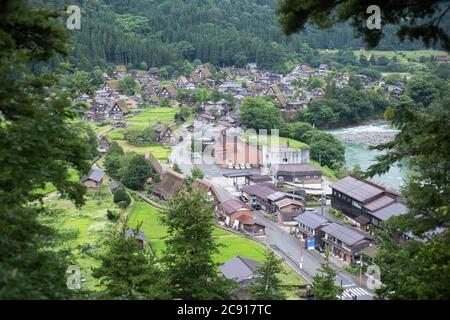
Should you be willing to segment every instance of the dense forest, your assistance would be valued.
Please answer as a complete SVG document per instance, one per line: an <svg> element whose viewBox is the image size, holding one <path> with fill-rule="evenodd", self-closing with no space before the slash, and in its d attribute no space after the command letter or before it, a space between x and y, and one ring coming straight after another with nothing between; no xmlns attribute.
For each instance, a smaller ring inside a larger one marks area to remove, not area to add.
<svg viewBox="0 0 450 320"><path fill-rule="evenodd" d="M72 4L78 4L82 10L81 29L72 31L74 47L72 62L80 68L87 69L97 66L104 68L109 64L121 64L139 66L144 63L148 66L171 66L176 70L182 70L184 65L197 59L217 66L230 65L242 66L249 62L257 62L261 68L282 72L287 68L290 61L303 60L305 47L327 49L358 48L363 46L362 41L354 38L354 32L350 25L341 24L328 31L309 28L298 34L286 38L280 30L275 13L277 1L273 0L116 0L74 0ZM399 43L394 34L394 29L387 26L385 30L388 35L377 48L387 50L416 49L423 48L422 44L409 42ZM41 0L31 0L34 4L49 5L63 12L67 2L60 0L45 1Z"/></svg>

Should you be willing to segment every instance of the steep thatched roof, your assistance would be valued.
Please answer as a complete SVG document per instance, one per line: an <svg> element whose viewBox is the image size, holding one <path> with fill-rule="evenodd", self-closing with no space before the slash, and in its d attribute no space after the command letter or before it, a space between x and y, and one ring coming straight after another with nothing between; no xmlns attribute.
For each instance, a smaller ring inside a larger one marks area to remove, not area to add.
<svg viewBox="0 0 450 320"><path fill-rule="evenodd" d="M114 91L119 91L119 81L117 80L111 80L106 82L109 87Z"/></svg>
<svg viewBox="0 0 450 320"><path fill-rule="evenodd" d="M152 153L153 152L148 151L145 156L145 157L151 164L153 170L158 174L162 174L163 170L162 166L161 165L157 159L156 159Z"/></svg>
<svg viewBox="0 0 450 320"><path fill-rule="evenodd" d="M172 170L167 170L163 175L162 180L153 188L153 193L158 196L165 199L175 197L179 192L183 186L186 180L185 176L176 172Z"/></svg>

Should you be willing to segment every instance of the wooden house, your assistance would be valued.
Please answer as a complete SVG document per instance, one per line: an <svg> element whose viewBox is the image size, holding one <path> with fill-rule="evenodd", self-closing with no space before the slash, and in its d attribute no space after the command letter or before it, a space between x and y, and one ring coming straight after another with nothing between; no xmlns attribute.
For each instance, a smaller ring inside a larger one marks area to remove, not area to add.
<svg viewBox="0 0 450 320"><path fill-rule="evenodd" d="M148 243L148 240L143 232L141 231L134 230L130 228L129 228L125 231L124 236L126 238L135 238L137 242L138 246L140 250L144 250L144 246L147 241Z"/></svg>
<svg viewBox="0 0 450 320"><path fill-rule="evenodd" d="M285 108L287 104L286 98L285 98L279 85L273 85L269 87L265 93L265 95L267 95L271 97L279 103L280 107Z"/></svg>
<svg viewBox="0 0 450 320"><path fill-rule="evenodd" d="M99 169L92 169L89 174L81 179L81 183L86 186L89 190L94 190L98 191L101 188L105 174L103 170Z"/></svg>
<svg viewBox="0 0 450 320"><path fill-rule="evenodd" d="M176 172L172 170L167 170L163 175L160 182L156 184L152 191L155 196L161 199L165 199L166 200L170 198L176 197L176 196L181 190L185 183L187 178L183 175Z"/></svg>
<svg viewBox="0 0 450 320"><path fill-rule="evenodd" d="M122 119L125 115L129 113L129 111L125 100L121 99L114 103L112 107L110 109L108 113L109 113L109 118L119 120L117 119Z"/></svg>
<svg viewBox="0 0 450 320"><path fill-rule="evenodd" d="M165 85L159 90L157 95L159 99L165 99L163 98L170 99L176 99L177 95L177 91L175 87L172 85Z"/></svg>
<svg viewBox="0 0 450 320"><path fill-rule="evenodd" d="M110 142L106 136L102 136L100 139L99 144L99 148L102 150L107 150L109 148L110 144Z"/></svg>
<svg viewBox="0 0 450 320"><path fill-rule="evenodd" d="M334 222L328 225L327 225L322 228L324 235L322 239L326 247L330 248L331 254L346 262L355 263L356 261L355 257L359 252L368 247L373 239L373 237L357 229L338 223Z"/></svg>

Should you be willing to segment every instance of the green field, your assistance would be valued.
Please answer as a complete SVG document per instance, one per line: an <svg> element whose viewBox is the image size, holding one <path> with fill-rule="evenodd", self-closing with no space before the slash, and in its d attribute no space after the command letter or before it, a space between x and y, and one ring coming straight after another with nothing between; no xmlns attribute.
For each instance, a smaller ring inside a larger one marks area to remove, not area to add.
<svg viewBox="0 0 450 320"><path fill-rule="evenodd" d="M149 151L151 151L155 157L157 159L163 162L166 161L169 157L171 152L171 148L160 145L155 145L143 147L139 147L133 146L127 143L127 141L123 140L117 140L116 142L127 152L135 152L140 154L144 154Z"/></svg>
<svg viewBox="0 0 450 320"><path fill-rule="evenodd" d="M335 172L331 169L330 168L321 166L319 163L313 160L310 160L310 164L315 167L321 170L323 175L327 177L330 180L334 182L335 181L339 180L339 178L337 177Z"/></svg>
<svg viewBox="0 0 450 320"><path fill-rule="evenodd" d="M155 145L144 147L138 147L128 144L124 137L124 133L129 129L141 129L155 124L159 122L166 123L171 123L174 119L175 114L179 110L176 108L153 108L149 109L145 109L143 113L127 119L128 128L124 129L119 129L113 130L108 133L108 138L111 140L115 140L126 152L134 152L144 154L150 150L157 159L163 162L167 161L171 151L171 147L166 147L159 145Z"/></svg>
<svg viewBox="0 0 450 320"><path fill-rule="evenodd" d="M158 122L167 123L171 123L174 119L175 115L179 110L179 108L148 108L150 109L145 109L142 113L130 118L126 120L129 128L142 128Z"/></svg>
<svg viewBox="0 0 450 320"><path fill-rule="evenodd" d="M142 202L136 202L134 208L130 216L128 223L129 227L135 228L141 222L143 222L141 229L149 240L160 239L166 236L167 232L167 228L160 223L158 219L158 210Z"/></svg>
<svg viewBox="0 0 450 320"><path fill-rule="evenodd" d="M44 188L40 188L36 189L35 193L40 195L45 196L56 191L56 187L52 184L51 183L47 183ZM77 171L75 170L69 170L69 180L74 182L79 180L80 178Z"/></svg>
<svg viewBox="0 0 450 320"><path fill-rule="evenodd" d="M219 228L215 228L213 233L219 246L219 253L214 257L217 263L221 264L237 256L237 255L259 261L263 261L266 248L263 245L232 232ZM141 229L149 240L152 248L156 255L161 255L165 247L165 242L164 238L167 237L167 230L159 221L157 209L142 202L136 202L128 222L128 225L133 228L142 223ZM286 293L290 299L295 298L295 289L289 286L302 286L306 284L306 281L284 263L283 264L286 274L280 275L283 284L287 286Z"/></svg>
<svg viewBox="0 0 450 320"><path fill-rule="evenodd" d="M376 56L386 56L387 58L391 58L396 55L402 63L402 59L409 59L417 61L423 56L427 57L439 55L448 55L448 53L444 51L434 50L426 50L404 51L403 50L397 51L391 51L371 50L367 50L363 52L357 50L353 53L358 56L362 54L369 56L373 54ZM338 52L338 50L329 50L323 49L325 50L319 50L322 54L329 53L333 53L333 54Z"/></svg>
<svg viewBox="0 0 450 320"><path fill-rule="evenodd" d="M275 138L273 140L268 136L267 140L261 140L261 138L260 137L259 145L266 144L270 146L280 146L284 147L288 145L288 143L291 148L298 150L303 149L309 149L309 146L305 143L290 138L284 137L278 137L278 143ZM252 145L256 145L258 141L258 140L257 136L251 135L249 136L248 137L248 142ZM246 137L243 138L246 139Z"/></svg>
<svg viewBox="0 0 450 320"><path fill-rule="evenodd" d="M43 223L57 230L57 239L61 241L58 249L68 249L74 258L70 262L79 266L81 270L82 276L87 280L83 284L84 288L95 290L97 282L91 275L92 268L98 265L98 261L94 256L98 249L103 245L103 241L110 235L114 228L114 224L107 219L106 215L106 211L114 206L111 195L108 188L105 184L98 193L88 192L86 205L79 209L74 206L69 200L61 199L51 201L50 205L56 209L57 213L51 216L41 216L40 218ZM89 252L82 251L90 246L94 248Z"/></svg>

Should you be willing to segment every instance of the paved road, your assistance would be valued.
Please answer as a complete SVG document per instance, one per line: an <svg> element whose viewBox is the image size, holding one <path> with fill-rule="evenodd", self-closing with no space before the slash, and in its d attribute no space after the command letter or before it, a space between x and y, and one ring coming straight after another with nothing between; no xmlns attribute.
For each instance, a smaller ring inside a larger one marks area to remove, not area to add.
<svg viewBox="0 0 450 320"><path fill-rule="evenodd" d="M266 244L279 253L288 263L308 280L311 281L313 277L317 272L320 267L323 260L318 254L313 251L303 250L303 255L302 268L300 268L301 257L302 253L299 239L295 238L285 231L278 225L265 217L262 213L255 213L255 219L261 221L267 226L266 231ZM210 178L223 176L224 170L219 168L214 164L210 164L202 162L196 163L197 159L191 160L191 153L189 149L193 138L190 133L183 142L173 147L169 160L172 165L175 161L179 165L185 175L190 175L194 164L201 168L206 177ZM357 296L359 300L365 300L372 299L373 295L368 289L357 286L355 282L350 274L330 264L335 270L337 274L336 279L336 284L341 285L344 290L342 297L343 300L351 300L353 296ZM323 215L333 222L336 218L328 214L328 207L324 207ZM214 127L210 125L205 125L202 130L207 130L214 131ZM322 211L320 207L316 210L320 215Z"/></svg>
<svg viewBox="0 0 450 320"><path fill-rule="evenodd" d="M265 224L266 226L266 244L279 253L289 264L303 275L307 280L312 281L313 276L315 275L320 267L323 260L318 254L313 251L303 250L303 258L302 269L300 269L301 253L300 240L290 235L275 223L267 218L261 213L255 213L255 219ZM352 296L356 295L359 300L370 300L373 298L373 294L366 288L362 288L357 285L350 274L337 268L330 264L337 273L336 280L336 284L340 285L344 288L343 300L352 300Z"/></svg>

